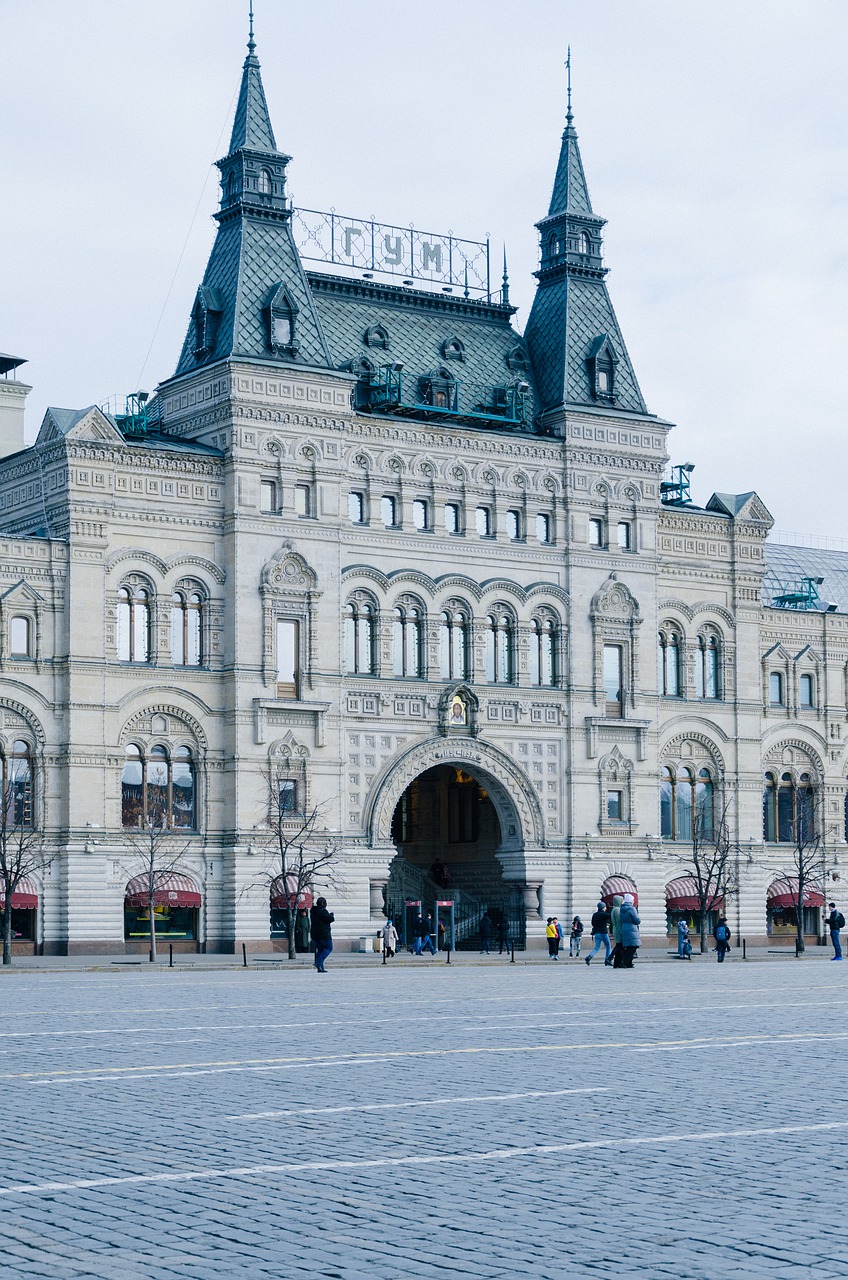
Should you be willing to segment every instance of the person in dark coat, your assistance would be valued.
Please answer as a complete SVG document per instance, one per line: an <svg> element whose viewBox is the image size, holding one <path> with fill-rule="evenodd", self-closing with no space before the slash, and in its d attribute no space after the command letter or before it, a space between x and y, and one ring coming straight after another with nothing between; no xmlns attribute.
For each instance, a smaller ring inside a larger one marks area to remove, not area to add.
<svg viewBox="0 0 848 1280"><path fill-rule="evenodd" d="M612 953L609 963L615 968L621 968L623 964L623 951L620 916L623 899L622 894L613 896L613 902L610 914L610 925L613 943Z"/></svg>
<svg viewBox="0 0 848 1280"><path fill-rule="evenodd" d="M621 941L623 955L622 962L622 968L632 968L635 955L641 941L639 930L640 918L636 910L633 895L626 893L620 910L620 919Z"/></svg>
<svg viewBox="0 0 848 1280"><path fill-rule="evenodd" d="M829 902L829 914L826 921L834 951L832 960L839 961L843 959L840 937L840 932L845 924L844 916L838 911L834 902Z"/></svg>
<svg viewBox="0 0 848 1280"><path fill-rule="evenodd" d="M481 918L479 928L481 948L481 954L489 954L492 934L492 921L487 910Z"/></svg>
<svg viewBox="0 0 848 1280"><path fill-rule="evenodd" d="M497 938L499 951L499 955L504 953L505 949L509 953L509 923L505 914L501 913L498 919L497 926Z"/></svg>
<svg viewBox="0 0 848 1280"><path fill-rule="evenodd" d="M609 966L611 962L611 950L609 933L611 925L610 914L604 902L599 901L591 919L591 929L594 942L594 948L585 959L587 966L591 964L591 959L598 954L602 944L605 948L605 965Z"/></svg>
<svg viewBox="0 0 848 1280"><path fill-rule="evenodd" d="M575 916L572 922L569 943L569 958L575 957L579 958L581 940L584 930L583 924L579 916Z"/></svg>
<svg viewBox="0 0 848 1280"><path fill-rule="evenodd" d="M311 935L315 950L314 964L318 973L326 973L325 962L333 950L331 927L334 920L334 914L328 911L326 899L320 896L310 911Z"/></svg>
<svg viewBox="0 0 848 1280"><path fill-rule="evenodd" d="M417 926L417 936L415 952L416 955L421 955L425 949L429 949L432 954L436 955L436 947L434 937L434 930L432 917L429 913L426 918L418 917Z"/></svg>
<svg viewBox="0 0 848 1280"><path fill-rule="evenodd" d="M713 935L716 941L717 960L720 964L724 961L726 953L730 950L730 943L731 931L724 915L721 915L715 926Z"/></svg>

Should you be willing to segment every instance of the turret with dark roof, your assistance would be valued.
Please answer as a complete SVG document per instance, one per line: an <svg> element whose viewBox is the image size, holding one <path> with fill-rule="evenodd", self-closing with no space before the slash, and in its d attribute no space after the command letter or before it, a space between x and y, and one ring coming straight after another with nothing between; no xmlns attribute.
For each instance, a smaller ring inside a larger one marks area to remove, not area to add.
<svg viewBox="0 0 848 1280"><path fill-rule="evenodd" d="M606 270L602 264L602 230L606 221L593 212L572 115L569 83L568 111L548 215L537 224L541 239L541 260L536 293L525 335L530 351L541 407L546 411L572 406L598 406L646 414L647 410L605 285Z"/></svg>
<svg viewBox="0 0 848 1280"><path fill-rule="evenodd" d="M177 376L194 371L200 366L231 357L327 368L330 363L326 343L293 239L290 204L286 194L286 170L290 157L277 148L263 86L251 28L228 156L216 163L221 173L221 206L215 216L219 228L202 283L196 296L189 327L176 372Z"/></svg>

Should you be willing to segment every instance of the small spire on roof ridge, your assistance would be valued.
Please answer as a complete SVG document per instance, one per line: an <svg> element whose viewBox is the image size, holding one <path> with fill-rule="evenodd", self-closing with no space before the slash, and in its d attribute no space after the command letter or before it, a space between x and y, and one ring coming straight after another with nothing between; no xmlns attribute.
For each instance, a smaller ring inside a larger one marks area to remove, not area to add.
<svg viewBox="0 0 848 1280"><path fill-rule="evenodd" d="M573 119L572 106L571 64L571 50L569 44L567 50L566 69L567 67L567 109L566 122L568 127L572 126Z"/></svg>
<svg viewBox="0 0 848 1280"><path fill-rule="evenodd" d="M254 35L254 15L253 0L250 0L249 7L249 39L247 47L250 55L254 54L256 46Z"/></svg>
<svg viewBox="0 0 848 1280"><path fill-rule="evenodd" d="M504 242L503 251L503 270L502 293L502 305L509 305L509 285L506 248Z"/></svg>
<svg viewBox="0 0 848 1280"><path fill-rule="evenodd" d="M469 293L468 276L468 263L466 258L465 262L464 281L464 293L463 295L465 299L468 299L470 295Z"/></svg>

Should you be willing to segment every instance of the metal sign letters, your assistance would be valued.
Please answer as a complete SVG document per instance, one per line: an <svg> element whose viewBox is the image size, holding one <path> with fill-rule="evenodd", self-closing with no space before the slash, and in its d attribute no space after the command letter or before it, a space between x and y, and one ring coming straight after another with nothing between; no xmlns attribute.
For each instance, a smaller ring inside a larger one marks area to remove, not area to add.
<svg viewBox="0 0 848 1280"><path fill-rule="evenodd" d="M369 220L356 219L335 213L296 208L293 212L293 230L299 253L305 259L368 272L402 276L409 284L440 284L445 291L458 290L464 294L491 296L489 241L477 242L444 234L428 233Z"/></svg>

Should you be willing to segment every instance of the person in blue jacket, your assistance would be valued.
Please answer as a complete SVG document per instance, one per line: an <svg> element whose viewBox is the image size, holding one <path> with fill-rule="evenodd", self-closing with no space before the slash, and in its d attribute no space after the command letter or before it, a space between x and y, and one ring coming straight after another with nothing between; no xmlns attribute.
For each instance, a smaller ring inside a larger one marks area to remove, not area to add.
<svg viewBox="0 0 848 1280"><path fill-rule="evenodd" d="M640 918L636 910L633 895L628 893L624 895L624 899L620 912L621 941L623 954L622 967L632 969L636 953L641 941L639 929Z"/></svg>

